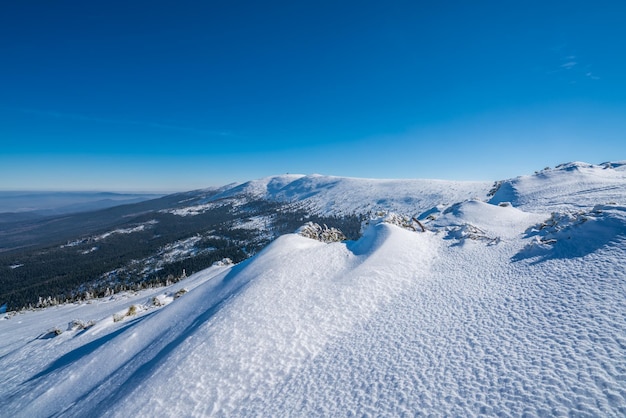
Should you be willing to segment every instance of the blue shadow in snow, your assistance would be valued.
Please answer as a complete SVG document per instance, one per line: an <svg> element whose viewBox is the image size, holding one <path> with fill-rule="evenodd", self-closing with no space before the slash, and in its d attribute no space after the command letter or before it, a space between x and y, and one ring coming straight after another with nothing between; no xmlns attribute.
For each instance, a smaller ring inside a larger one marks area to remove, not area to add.
<svg viewBox="0 0 626 418"><path fill-rule="evenodd" d="M156 312L152 312L134 319L124 326L113 332L105 335L91 342L81 346L62 356L49 365L49 366L26 381L27 383L36 380L49 374L55 371L66 367L86 356L90 354L104 344L113 339L120 334L131 328L141 321L154 314Z"/></svg>
<svg viewBox="0 0 626 418"><path fill-rule="evenodd" d="M621 243L626 240L626 221L622 218L607 216L596 220L578 224L552 234L548 233L544 235L544 239L555 240L551 243L540 245L529 245L512 257L513 262L537 258L531 264L537 264L552 259L580 258L605 247ZM538 233L529 233L526 237L541 235Z"/></svg>
<svg viewBox="0 0 626 418"><path fill-rule="evenodd" d="M128 377L116 385L116 389L102 398L96 398L89 415L93 417L106 415L111 406L121 401L133 391L128 389L139 386L154 373L168 356L194 332L213 317L231 297L245 287L250 282L233 283L233 287L229 289L229 286L236 276L250 263L251 258L233 267L229 272L211 292L219 296L214 304L198 315L184 330L177 332L178 336L158 349L157 353L134 370L129 372ZM99 388L95 388L75 401L79 403L89 397ZM133 359L121 366L118 370L122 370L129 367L134 368L129 364ZM153 345L161 342L155 341ZM106 381L100 384L105 385Z"/></svg>

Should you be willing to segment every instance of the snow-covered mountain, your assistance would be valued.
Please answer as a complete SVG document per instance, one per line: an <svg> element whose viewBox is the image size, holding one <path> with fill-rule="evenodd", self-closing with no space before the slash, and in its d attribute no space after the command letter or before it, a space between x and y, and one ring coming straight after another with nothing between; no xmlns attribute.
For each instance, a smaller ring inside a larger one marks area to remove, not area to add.
<svg viewBox="0 0 626 418"><path fill-rule="evenodd" d="M480 198L484 197L493 183L489 182L460 182L440 180L387 180L352 178L316 175L283 175L251 181L226 190L210 199L217 200L227 197L245 196L254 198L293 203L315 213L326 215L364 214L373 211L383 210L407 213L414 213L441 203L452 203L475 197Z"/></svg>
<svg viewBox="0 0 626 418"><path fill-rule="evenodd" d="M368 213L359 240L325 243L291 233L278 238L257 255L237 265L218 264L169 287L122 294L89 303L65 305L7 316L0 323L0 410L4 416L442 416L506 415L511 416L624 416L626 412L626 165L572 163L494 184L414 180L365 180L318 176L280 176L229 187L201 201L195 201L173 216L195 216L227 199L243 201L248 196L284 202L324 214Z"/></svg>

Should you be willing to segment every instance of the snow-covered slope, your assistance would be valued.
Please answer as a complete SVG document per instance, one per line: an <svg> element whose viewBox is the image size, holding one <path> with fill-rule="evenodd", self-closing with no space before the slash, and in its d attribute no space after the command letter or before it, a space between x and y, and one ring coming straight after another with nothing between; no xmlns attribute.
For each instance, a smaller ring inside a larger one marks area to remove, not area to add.
<svg viewBox="0 0 626 418"><path fill-rule="evenodd" d="M579 162L568 163L559 165L553 169L546 169L530 176L523 176L502 182L500 187L491 200L491 203L510 202L515 206L531 211L550 211L566 209L591 207L597 203L618 202L623 200L624 196L623 186L626 179L626 161L595 165ZM596 202L599 197L604 202Z"/></svg>
<svg viewBox="0 0 626 418"><path fill-rule="evenodd" d="M359 240L326 244L296 235L282 236L255 257L237 266L216 266L170 287L88 304L63 306L19 314L0 322L0 411L7 416L408 416L423 415L446 416L504 415L509 416L624 416L626 412L626 177L622 168L576 165L576 169L561 168L504 182L489 202L468 198L481 188L450 192L461 199L429 201L421 219L427 232L420 231L413 210L371 219ZM271 179L254 190L288 198L291 183L302 200L307 181L316 183L307 199L320 210L331 208L332 178L298 177L286 178L274 189ZM357 180L344 208L367 207L367 200L383 190L393 190L405 197L430 193L403 189L397 182ZM72 319L94 320L94 326L83 330L67 325ZM182 286L190 291L177 298L173 297ZM403 201L392 195L390 207ZM65 332L45 334L54 326ZM429 191L440 187L435 183L424 186Z"/></svg>
<svg viewBox="0 0 626 418"><path fill-rule="evenodd" d="M438 204L449 204L472 198L484 198L493 184L492 182L471 182L436 180L385 180L338 177L317 175L284 175L251 181L234 187L212 197L213 201L226 197L247 196L285 202L291 202L318 214L329 215L363 214L380 210L384 210L416 215Z"/></svg>

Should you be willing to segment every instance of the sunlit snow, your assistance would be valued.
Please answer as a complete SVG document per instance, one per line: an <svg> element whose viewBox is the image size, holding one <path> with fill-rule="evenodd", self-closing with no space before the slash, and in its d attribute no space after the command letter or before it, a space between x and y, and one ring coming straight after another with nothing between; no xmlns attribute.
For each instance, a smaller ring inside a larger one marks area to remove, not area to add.
<svg viewBox="0 0 626 418"><path fill-rule="evenodd" d="M170 286L80 304L66 305L6 316L0 323L0 406L3 416L362 416L493 416L626 416L626 166L620 163L597 165L574 163L501 182L489 197L490 184L453 182L445 194L435 182L342 179L318 176L285 176L248 183L226 193L244 192L301 202L323 213L351 213L357 210L386 209L387 213L373 213L358 241L324 243L294 234L281 236L256 256L236 266L217 265ZM397 219L423 224L426 231L405 225Z"/></svg>

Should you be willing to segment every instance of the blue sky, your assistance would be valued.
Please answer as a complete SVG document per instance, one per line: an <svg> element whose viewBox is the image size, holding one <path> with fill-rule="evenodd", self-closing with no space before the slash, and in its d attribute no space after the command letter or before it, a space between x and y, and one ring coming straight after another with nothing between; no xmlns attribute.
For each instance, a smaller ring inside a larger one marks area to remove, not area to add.
<svg viewBox="0 0 626 418"><path fill-rule="evenodd" d="M436 2L404 1L28 1L4 2L0 9L0 189L175 191L206 187L288 172L383 178L437 178L467 180L496 180L527 174L544 167L575 160L597 163L626 158L626 24L626 3L621 1L458 1Z"/></svg>

